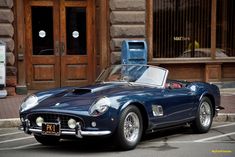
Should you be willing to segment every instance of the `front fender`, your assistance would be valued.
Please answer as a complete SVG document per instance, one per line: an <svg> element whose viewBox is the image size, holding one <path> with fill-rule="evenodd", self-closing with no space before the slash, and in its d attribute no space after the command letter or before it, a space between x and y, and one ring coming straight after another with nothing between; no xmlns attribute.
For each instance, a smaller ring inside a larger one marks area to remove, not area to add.
<svg viewBox="0 0 235 157"><path fill-rule="evenodd" d="M147 105L140 101L136 100L131 100L133 101L128 101L124 104L121 106L120 107L117 113L119 118L118 119L117 124L119 123L120 119L120 117L122 113L128 106L132 105L136 106L139 110L142 116L143 122L144 130L147 130L149 127L150 123L149 118L150 120L148 112Z"/></svg>
<svg viewBox="0 0 235 157"><path fill-rule="evenodd" d="M138 105L142 105L145 109L146 110L144 103L140 101L136 100L130 100L125 103L126 104L121 105L118 111L118 115L120 115L124 110L127 106L132 105L136 105L138 108Z"/></svg>

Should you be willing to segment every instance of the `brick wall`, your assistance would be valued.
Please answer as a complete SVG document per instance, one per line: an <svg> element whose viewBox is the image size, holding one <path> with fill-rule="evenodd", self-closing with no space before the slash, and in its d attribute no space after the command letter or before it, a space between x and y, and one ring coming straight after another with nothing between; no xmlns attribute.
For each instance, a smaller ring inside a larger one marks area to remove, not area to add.
<svg viewBox="0 0 235 157"><path fill-rule="evenodd" d="M111 60L111 64L115 64L120 63L121 47L121 42L125 39L144 39L146 36L145 24L146 14L145 12L146 8L145 0L110 0L109 7L110 5L110 42Z"/></svg>
<svg viewBox="0 0 235 157"><path fill-rule="evenodd" d="M13 0L0 0L0 40L4 41L6 44L6 49L7 55L6 53L7 65L6 75L7 73L6 82L7 86L6 88L8 92L8 95L15 95L15 88L17 81L16 80L17 71L15 65L15 56L13 52L14 52L14 38L13 40L14 33L14 29L13 24L14 20L13 7Z"/></svg>

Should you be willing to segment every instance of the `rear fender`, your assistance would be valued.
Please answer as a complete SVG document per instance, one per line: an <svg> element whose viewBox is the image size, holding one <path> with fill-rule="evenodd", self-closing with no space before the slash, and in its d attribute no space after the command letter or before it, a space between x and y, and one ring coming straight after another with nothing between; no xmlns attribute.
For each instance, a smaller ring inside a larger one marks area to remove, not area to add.
<svg viewBox="0 0 235 157"><path fill-rule="evenodd" d="M213 96L214 95L209 94L208 92L204 92L200 97L199 101L200 103L203 97L208 97L210 100L212 104L213 112L213 116L215 116L216 112L216 107L215 100Z"/></svg>

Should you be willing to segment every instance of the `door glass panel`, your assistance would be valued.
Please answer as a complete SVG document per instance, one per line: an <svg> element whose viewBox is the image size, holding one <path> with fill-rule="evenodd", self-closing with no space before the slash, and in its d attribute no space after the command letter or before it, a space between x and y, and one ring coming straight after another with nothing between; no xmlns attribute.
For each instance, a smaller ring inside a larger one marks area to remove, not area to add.
<svg viewBox="0 0 235 157"><path fill-rule="evenodd" d="M38 7L34 6L30 9L32 9L32 30L33 48L33 55L53 55L54 51L53 53L53 11L52 7Z"/></svg>
<svg viewBox="0 0 235 157"><path fill-rule="evenodd" d="M67 36L66 34L67 50L67 54L70 55L86 55L86 8L71 7L67 7L66 10L66 30Z"/></svg>

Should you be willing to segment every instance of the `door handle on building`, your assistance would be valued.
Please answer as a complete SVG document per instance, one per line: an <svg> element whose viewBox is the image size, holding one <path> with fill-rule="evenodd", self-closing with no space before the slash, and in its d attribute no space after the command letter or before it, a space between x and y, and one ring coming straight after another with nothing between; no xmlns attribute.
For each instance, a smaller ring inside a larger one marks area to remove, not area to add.
<svg viewBox="0 0 235 157"><path fill-rule="evenodd" d="M24 50L21 45L18 52L18 61L19 61L23 62L24 60Z"/></svg>
<svg viewBox="0 0 235 157"><path fill-rule="evenodd" d="M61 56L66 55L64 54L65 52L65 46L64 42L61 42L61 48L60 52Z"/></svg>
<svg viewBox="0 0 235 157"><path fill-rule="evenodd" d="M60 54L59 50L60 51L59 45L59 41L56 41L55 44L55 55L58 56L59 56L59 52Z"/></svg>

